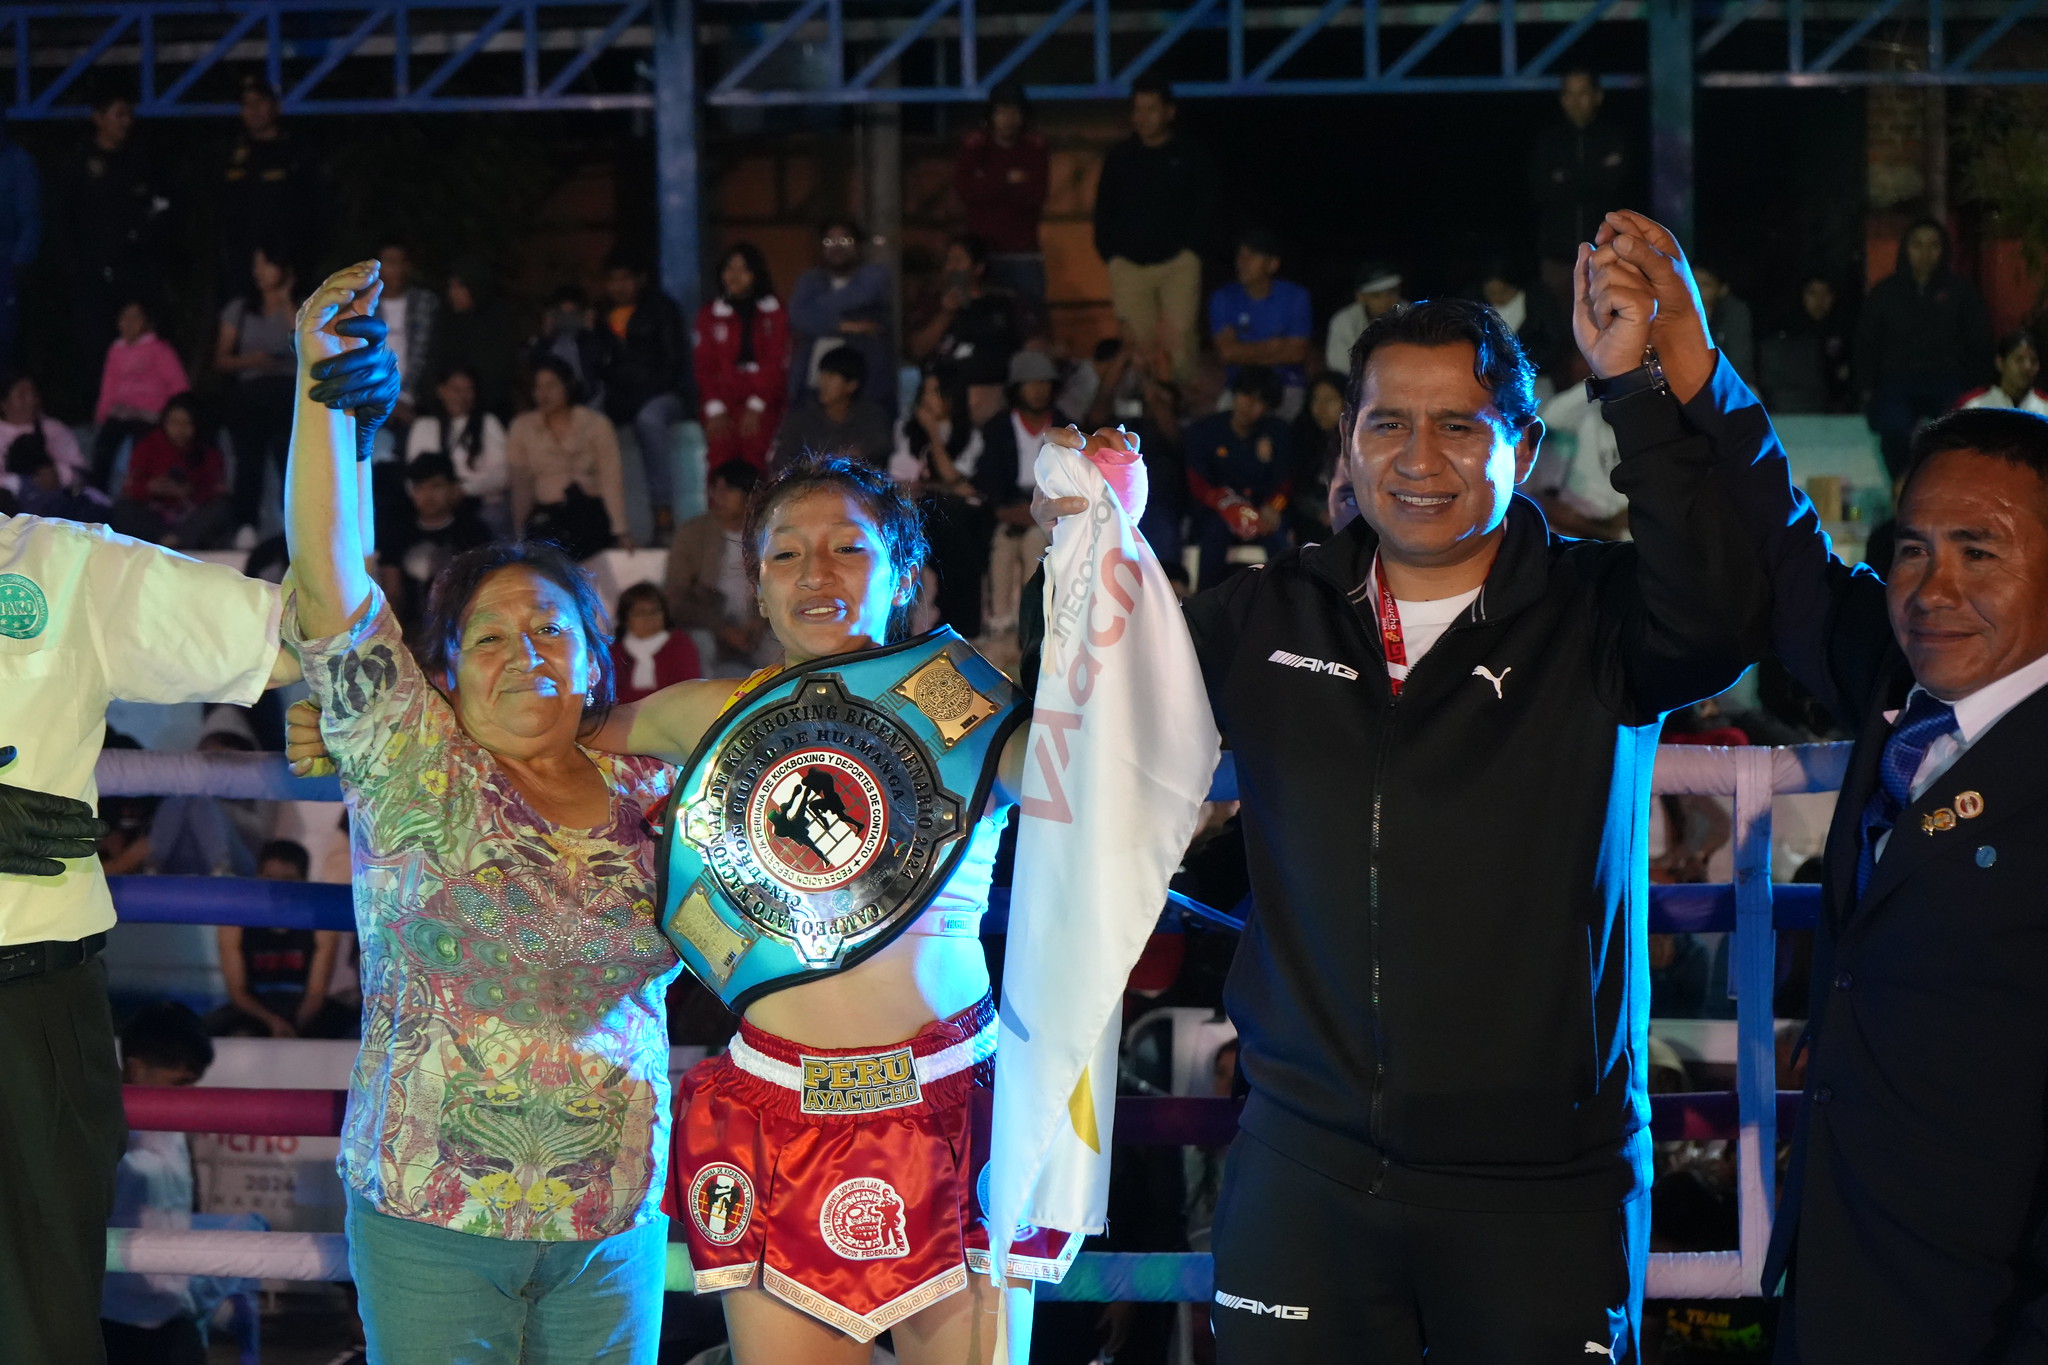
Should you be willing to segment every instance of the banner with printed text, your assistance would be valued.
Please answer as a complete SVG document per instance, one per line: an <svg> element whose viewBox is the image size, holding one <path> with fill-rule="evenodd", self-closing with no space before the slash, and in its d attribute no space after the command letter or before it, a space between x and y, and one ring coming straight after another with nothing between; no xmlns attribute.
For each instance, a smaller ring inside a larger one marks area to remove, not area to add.
<svg viewBox="0 0 2048 1365"><path fill-rule="evenodd" d="M1001 1003L988 1208L993 1266L1021 1225L1083 1233L1102 1231L1106 1211L1122 999L1126 981L1160 915L1169 881L1186 850L1216 768L1220 743L1177 596L1136 525L1098 469L1079 453L1047 443L1036 460L1037 486L1049 497L1085 497L1089 511L1060 521L1046 561L1046 631L1025 769Z"/></svg>

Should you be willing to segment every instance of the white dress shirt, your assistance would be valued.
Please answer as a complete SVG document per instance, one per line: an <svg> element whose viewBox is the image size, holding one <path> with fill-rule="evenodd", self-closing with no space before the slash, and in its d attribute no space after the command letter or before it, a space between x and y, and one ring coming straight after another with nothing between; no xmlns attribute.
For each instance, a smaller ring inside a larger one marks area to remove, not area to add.
<svg viewBox="0 0 2048 1365"><path fill-rule="evenodd" d="M2048 683L2048 655L2044 655L1953 703L1957 726L1956 733L1940 735L1928 745L1914 776L1909 799L1916 802L1998 721ZM1889 840L1889 830L1879 840L1875 852L1880 859ZM1886 720L1895 723L1900 711L1886 712ZM1916 684L1913 693L1922 691Z"/></svg>

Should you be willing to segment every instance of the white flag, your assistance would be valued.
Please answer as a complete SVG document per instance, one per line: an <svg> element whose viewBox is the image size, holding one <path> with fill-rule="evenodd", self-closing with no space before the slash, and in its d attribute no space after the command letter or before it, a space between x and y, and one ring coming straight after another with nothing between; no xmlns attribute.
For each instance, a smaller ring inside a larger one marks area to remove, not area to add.
<svg viewBox="0 0 2048 1365"><path fill-rule="evenodd" d="M1100 1232L1106 1213L1122 997L1126 982L1163 908L1168 884L1192 837L1215 770L1220 744L1197 661L1173 588L1129 515L1097 469L1080 453L1047 443L1036 460L1037 486L1049 497L1085 497L1089 511L1060 521L1046 563L1046 631L1027 755L1002 989L988 1196L992 1266L1001 1267L1019 1224L1072 1232Z"/></svg>

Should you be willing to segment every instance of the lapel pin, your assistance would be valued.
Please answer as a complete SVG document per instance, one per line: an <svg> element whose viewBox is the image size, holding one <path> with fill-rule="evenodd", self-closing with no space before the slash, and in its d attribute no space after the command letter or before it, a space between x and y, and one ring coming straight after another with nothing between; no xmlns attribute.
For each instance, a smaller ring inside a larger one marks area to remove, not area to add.
<svg viewBox="0 0 2048 1365"><path fill-rule="evenodd" d="M1945 807L1922 816L1922 831L1929 835L1952 830L1957 827L1958 821L1955 811Z"/></svg>
<svg viewBox="0 0 2048 1365"><path fill-rule="evenodd" d="M1997 859L1997 851L1993 846L1985 845L1978 847L1975 853L1975 862L1978 867L1987 869L1993 866Z"/></svg>
<svg viewBox="0 0 2048 1365"><path fill-rule="evenodd" d="M1984 812L1985 804L1983 797L1979 792L1972 790L1959 793L1954 799L1954 809L1957 816L1962 819L1975 819Z"/></svg>

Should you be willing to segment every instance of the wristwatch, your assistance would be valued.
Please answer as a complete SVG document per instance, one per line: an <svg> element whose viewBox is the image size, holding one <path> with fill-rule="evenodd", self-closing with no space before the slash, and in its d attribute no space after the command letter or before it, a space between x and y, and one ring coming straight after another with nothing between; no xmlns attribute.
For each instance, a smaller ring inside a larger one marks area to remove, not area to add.
<svg viewBox="0 0 2048 1365"><path fill-rule="evenodd" d="M1590 377L1584 382L1589 400L1608 404L1615 403L1642 393L1654 391L1669 395L1670 387L1655 350L1647 350L1643 363L1634 369L1608 378Z"/></svg>

